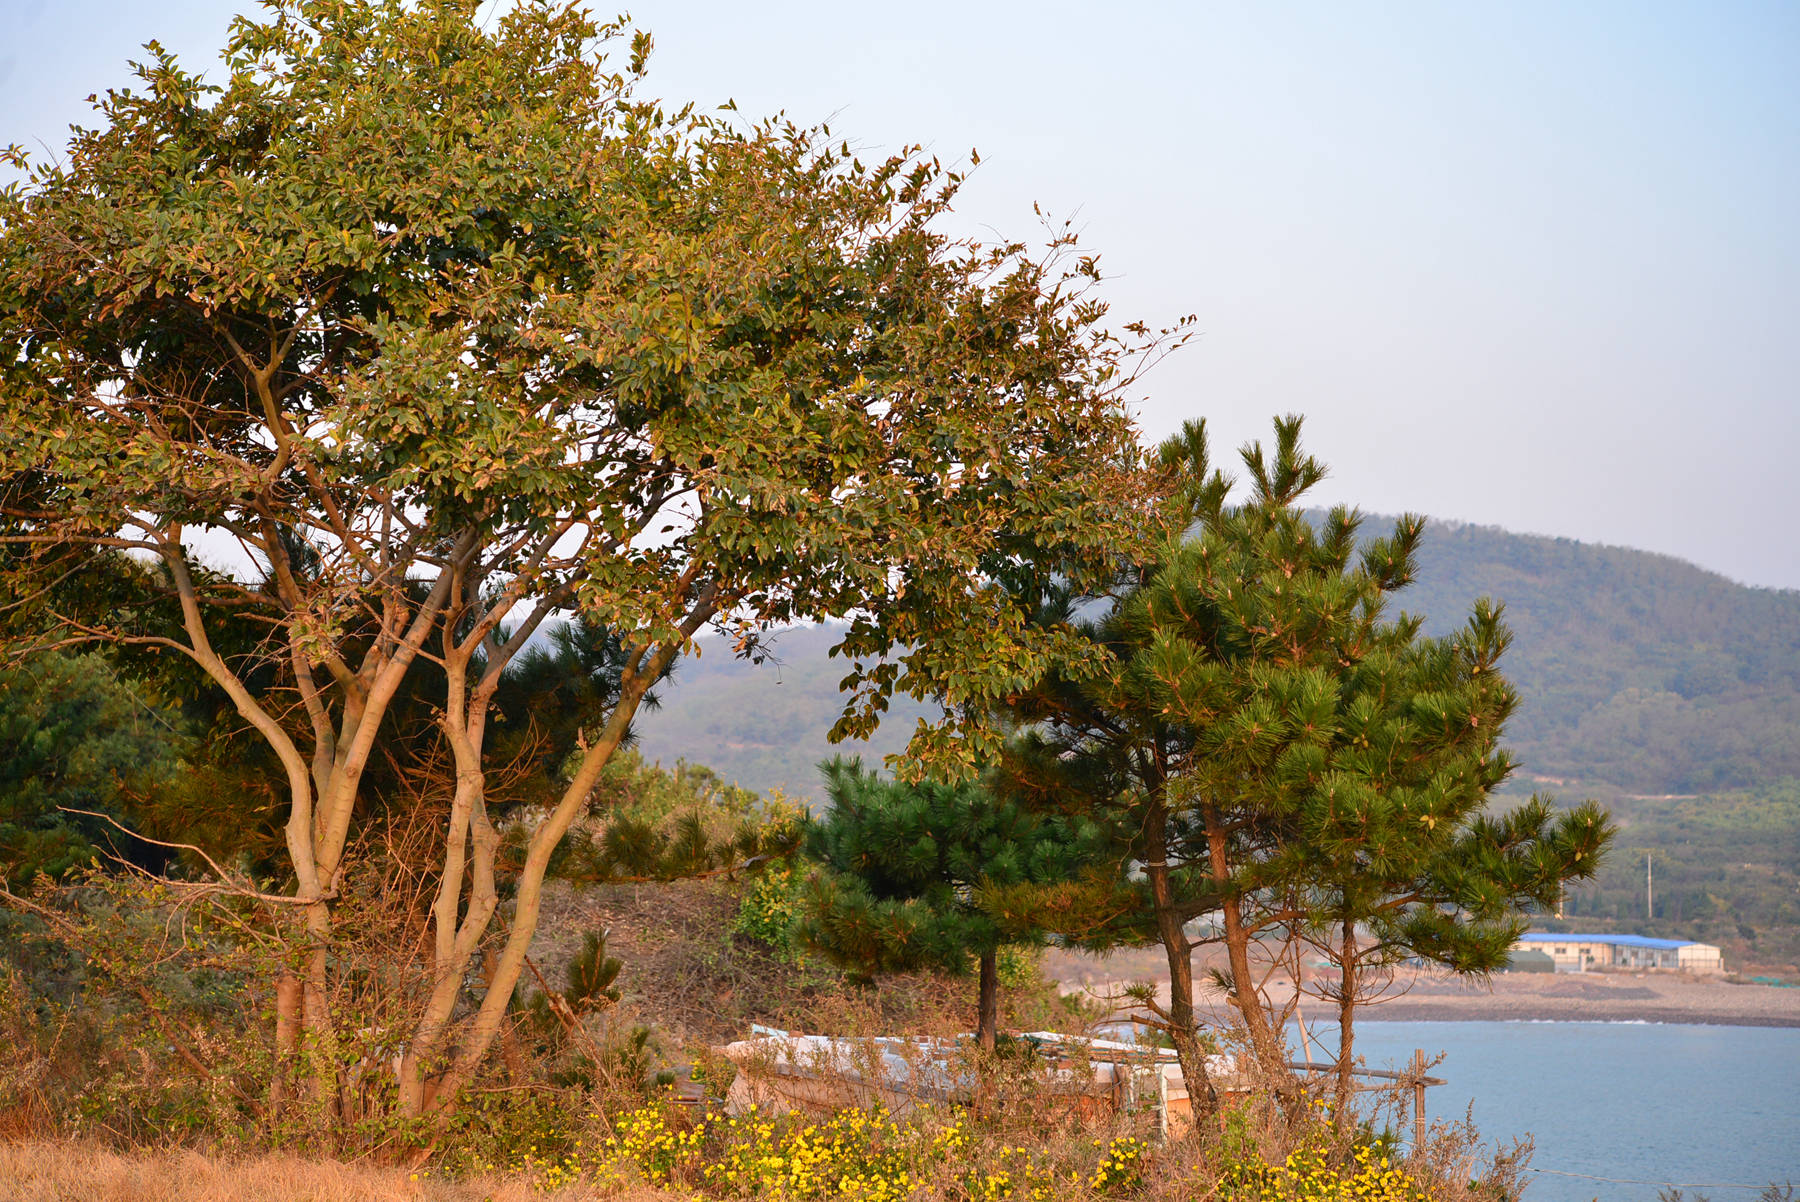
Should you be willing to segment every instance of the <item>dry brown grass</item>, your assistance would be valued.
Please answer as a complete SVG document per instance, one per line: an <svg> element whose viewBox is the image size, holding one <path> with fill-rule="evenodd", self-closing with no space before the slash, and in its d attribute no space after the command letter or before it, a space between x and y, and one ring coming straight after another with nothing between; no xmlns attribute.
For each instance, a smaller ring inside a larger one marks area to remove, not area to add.
<svg viewBox="0 0 1800 1202"><path fill-rule="evenodd" d="M119 1152L89 1143L37 1141L0 1142L0 1202L490 1202L573 1202L604 1198L611 1202L665 1202L685 1196L640 1186L597 1194L591 1186L542 1193L522 1179L487 1176L459 1181L415 1175L401 1169L282 1155L218 1158L186 1150Z"/></svg>
<svg viewBox="0 0 1800 1202"><path fill-rule="evenodd" d="M621 1015L653 1025L670 1048L693 1051L747 1037L752 1022L789 1029L847 1035L880 1033L947 1034L973 1029L977 982L923 974L884 975L878 988L855 988L821 962L806 968L785 962L761 944L729 933L743 892L741 882L717 879L650 885L610 885L575 889L561 883L547 887L536 958L547 979L558 982L584 931L609 930L607 950L625 963L618 981L625 993ZM1089 1018L1057 1002L1053 985L1038 989L1002 990L1002 1027L1076 1029Z"/></svg>

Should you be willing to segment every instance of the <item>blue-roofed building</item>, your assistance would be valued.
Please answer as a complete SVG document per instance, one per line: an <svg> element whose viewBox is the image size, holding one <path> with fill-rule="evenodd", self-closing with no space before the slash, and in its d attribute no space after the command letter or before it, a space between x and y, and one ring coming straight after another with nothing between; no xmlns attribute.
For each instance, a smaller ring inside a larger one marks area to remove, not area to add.
<svg viewBox="0 0 1800 1202"><path fill-rule="evenodd" d="M1633 935L1527 932L1514 944L1515 950L1529 950L1547 953L1552 957L1557 971L1577 972L1603 968L1676 970L1704 973L1723 972L1720 948L1713 945L1681 940L1662 939Z"/></svg>

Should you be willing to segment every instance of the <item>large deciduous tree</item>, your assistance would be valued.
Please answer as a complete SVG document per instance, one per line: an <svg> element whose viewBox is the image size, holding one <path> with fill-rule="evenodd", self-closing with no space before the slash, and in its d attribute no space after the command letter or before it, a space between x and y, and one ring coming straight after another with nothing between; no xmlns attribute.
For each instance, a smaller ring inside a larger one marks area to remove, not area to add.
<svg viewBox="0 0 1800 1202"><path fill-rule="evenodd" d="M187 656L218 686L279 762L290 895L311 947L290 1005L328 1051L333 928L365 781L408 673L423 669L454 787L442 830L426 985L400 1068L402 1108L415 1114L449 1108L490 1049L536 928L544 871L651 687L708 624L726 627L746 650L765 624L846 616L849 700L839 734L868 731L895 689L943 700L950 717L915 738L916 764L955 773L994 745L984 715L1072 642L1032 624L998 579L1027 559L1081 564L1136 528L1136 448L1121 395L1152 332L1113 337L1089 291L1098 271L1059 234L1042 253L952 240L936 230L959 177L911 154L864 165L820 131L699 116L633 98L649 39L635 34L626 67L605 57L621 32L570 8L530 0L480 21L473 0L282 0L233 25L223 85L206 85L153 44L135 90L108 93L61 163L38 166L0 195L0 507L15 598L58 597L109 548L149 561L181 616L177 630L146 629L128 612L49 612L50 643L140 644ZM496 827L487 792L493 706L508 667L556 612L573 612L617 643L617 677L565 784L529 832L508 922L497 926ZM498 945L484 993L463 1005L469 962L485 942ZM254 653L227 654L217 630L260 630ZM338 1088L324 1053L316 1088Z"/></svg>

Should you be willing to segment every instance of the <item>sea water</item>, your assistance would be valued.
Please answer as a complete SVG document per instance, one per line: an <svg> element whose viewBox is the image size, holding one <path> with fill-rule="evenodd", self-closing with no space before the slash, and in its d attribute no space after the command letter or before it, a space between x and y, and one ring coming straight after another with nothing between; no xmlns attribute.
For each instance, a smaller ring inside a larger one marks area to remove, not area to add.
<svg viewBox="0 0 1800 1202"><path fill-rule="evenodd" d="M1665 1182L1719 1202L1750 1200L1769 1182L1793 1182L1800 1198L1800 1029L1673 1024L1552 1022L1364 1022L1357 1023L1355 1050L1369 1068L1405 1069L1417 1049L1446 1056L1429 1074L1448 1082L1427 1090L1427 1119L1460 1118L1469 1110L1486 1143L1528 1134L1536 1141L1526 1202L1654 1202ZM1310 1025L1329 1057L1336 1044L1335 1026Z"/></svg>

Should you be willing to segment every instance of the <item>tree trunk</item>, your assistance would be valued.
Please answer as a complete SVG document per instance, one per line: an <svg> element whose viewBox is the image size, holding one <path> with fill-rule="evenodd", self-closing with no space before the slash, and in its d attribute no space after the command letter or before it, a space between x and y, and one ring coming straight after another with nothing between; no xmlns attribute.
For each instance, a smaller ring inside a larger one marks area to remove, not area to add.
<svg viewBox="0 0 1800 1202"><path fill-rule="evenodd" d="M1339 1041L1336 1071L1337 1080L1336 1123L1340 1129L1346 1129L1351 1116L1354 1091L1354 1037L1353 1026L1357 981L1354 923L1347 920L1343 925L1339 958L1340 978L1338 1003Z"/></svg>
<svg viewBox="0 0 1800 1202"><path fill-rule="evenodd" d="M432 908L432 981L425 1005L398 1068L401 1112L413 1117L426 1112L436 1091L428 1075L436 1072L450 1036L450 1026L472 958L499 904L493 866L499 841L486 815L483 752L486 704L479 696L471 698L467 676L473 649L468 644L445 651L446 703L440 722L452 752L455 774L454 791L446 828L442 870ZM498 976L498 964L491 948L483 954L483 978L491 994Z"/></svg>
<svg viewBox="0 0 1800 1202"><path fill-rule="evenodd" d="M1284 1087L1290 1075L1256 987L1248 950L1252 934L1244 922L1242 896L1232 878L1227 845L1227 835L1216 808L1209 804L1201 807L1208 845L1211 876L1221 893L1220 908L1223 919L1223 939L1227 952L1232 984L1230 999L1242 1019L1261 1069L1277 1092L1287 1092Z"/></svg>
<svg viewBox="0 0 1800 1202"><path fill-rule="evenodd" d="M434 1090L417 1099L422 1112L447 1117L498 1035L537 927L545 875L552 853L580 813L607 763L624 739L645 694L679 652L681 644L672 640L647 651L641 668L624 677L618 699L600 735L586 751L579 769L546 819L533 833L518 877L509 929L494 965L490 986ZM491 877L498 839L477 840L472 861L478 871ZM420 1053L443 1051L447 1027L441 1026L421 1030ZM466 919L469 931L478 936L491 919L492 905ZM711 616L712 607L699 607L684 628L684 638ZM466 965L474 943L458 939L456 951ZM428 1066L432 1056L421 1054L417 1059ZM437 970L441 977L448 967L439 965Z"/></svg>
<svg viewBox="0 0 1800 1202"><path fill-rule="evenodd" d="M998 990L997 967L997 949L990 948L982 953L979 962L979 992L977 1038L978 1044L983 1051L992 1053L995 1049L997 1030L997 998Z"/></svg>
<svg viewBox="0 0 1800 1202"><path fill-rule="evenodd" d="M335 1031L329 1009L329 948L333 932L329 902L319 901L307 907L306 930L312 948L301 985L303 1028L311 1037L309 1052L313 1069L311 1087L314 1101L333 1117L338 1114L339 1058Z"/></svg>
<svg viewBox="0 0 1800 1202"><path fill-rule="evenodd" d="M277 980L275 1002L275 1033L274 1062L269 1091L269 1115L271 1119L280 1119L285 1111L289 1092L289 1078L299 1047L299 1038L303 1020L303 997L300 977L285 969Z"/></svg>
<svg viewBox="0 0 1800 1202"><path fill-rule="evenodd" d="M502 1060L514 1084L523 1084L529 1080L529 1069L517 1038L517 1032L511 1021L503 1022L499 1037ZM490 990L495 982L496 955L492 947L483 951L483 967L485 984Z"/></svg>
<svg viewBox="0 0 1800 1202"><path fill-rule="evenodd" d="M1182 919L1175 906L1166 859L1166 838L1161 806L1152 809L1145 872L1150 883L1160 943L1164 946L1170 972L1170 1003L1168 1009L1168 1034L1175 1048L1195 1125L1217 1113L1217 1099L1206 1066L1206 1059L1198 1038L1194 1007L1191 951Z"/></svg>
<svg viewBox="0 0 1800 1202"><path fill-rule="evenodd" d="M1223 935L1232 981L1231 1001L1240 1014L1251 1041L1252 1048L1266 1070L1273 1071L1283 1064L1283 1058L1255 983L1255 976L1248 953L1252 935L1243 921L1241 899L1227 896L1221 903L1224 931Z"/></svg>

